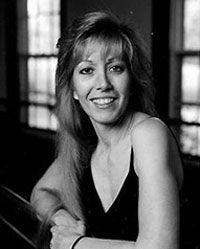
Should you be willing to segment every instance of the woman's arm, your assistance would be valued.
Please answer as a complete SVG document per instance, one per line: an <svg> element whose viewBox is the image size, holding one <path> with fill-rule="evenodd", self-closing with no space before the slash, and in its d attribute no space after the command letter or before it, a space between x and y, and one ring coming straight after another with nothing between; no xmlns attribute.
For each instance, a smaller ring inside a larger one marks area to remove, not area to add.
<svg viewBox="0 0 200 249"><path fill-rule="evenodd" d="M31 195L30 200L32 205L36 211L37 213L41 218L46 216L50 210L51 210L57 205L59 201L59 197L57 193L60 187L61 171L60 166L58 160L55 160L36 184L33 189Z"/></svg>
<svg viewBox="0 0 200 249"><path fill-rule="evenodd" d="M136 248L167 249L175 249L179 248L179 189L182 183L183 175L181 160L176 143L170 131L159 119L152 118L144 122L134 130L133 136L133 146L135 154L135 167L139 177L139 235L136 243L138 247Z"/></svg>
<svg viewBox="0 0 200 249"><path fill-rule="evenodd" d="M63 208L62 201L59 193L62 174L61 166L60 165L58 159L56 159L37 183L34 187L32 191L30 199L31 203L35 210L40 220L48 219L52 225L61 226L65 226L78 233L83 234L85 233L85 228L83 222L75 219Z"/></svg>
<svg viewBox="0 0 200 249"><path fill-rule="evenodd" d="M153 118L143 122L134 129L132 136L132 143L134 150L134 158L135 166L139 179L139 206L138 210L139 226L139 235L136 241L137 242L98 239L92 238L84 238L76 245L75 249L85 249L90 248L99 249L103 248L108 249L177 249L179 248L179 190L182 180L182 167L180 157L173 137L166 126L159 120ZM70 244L73 240L75 235L72 234L67 237L59 237L60 245L59 249L70 248ZM54 234L54 239L60 233L63 228L60 227L60 231Z"/></svg>

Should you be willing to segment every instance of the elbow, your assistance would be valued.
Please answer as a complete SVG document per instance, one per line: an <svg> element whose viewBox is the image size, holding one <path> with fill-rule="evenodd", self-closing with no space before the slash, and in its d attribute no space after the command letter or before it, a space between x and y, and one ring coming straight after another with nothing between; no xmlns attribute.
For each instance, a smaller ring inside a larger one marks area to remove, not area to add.
<svg viewBox="0 0 200 249"><path fill-rule="evenodd" d="M42 219L51 216L52 212L53 213L60 208L61 208L61 200L59 195L56 190L54 190L46 188L37 188L37 185L33 190L30 197L30 202L35 211L41 220Z"/></svg>
<svg viewBox="0 0 200 249"><path fill-rule="evenodd" d="M33 207L34 207L34 205L36 201L37 191L35 187L34 187L31 193L30 198L30 202Z"/></svg>

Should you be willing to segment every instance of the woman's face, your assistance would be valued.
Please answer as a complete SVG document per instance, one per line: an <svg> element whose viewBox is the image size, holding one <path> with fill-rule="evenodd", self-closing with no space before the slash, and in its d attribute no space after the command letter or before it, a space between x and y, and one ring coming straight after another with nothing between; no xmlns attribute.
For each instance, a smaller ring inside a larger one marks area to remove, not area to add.
<svg viewBox="0 0 200 249"><path fill-rule="evenodd" d="M111 48L105 50L105 46L103 43L95 42L86 46L85 52L81 59L76 66L74 70L72 79L74 91L73 94L74 98L78 101L93 123L108 125L114 124L125 112L129 101L130 91L130 74L126 63L119 52Z"/></svg>

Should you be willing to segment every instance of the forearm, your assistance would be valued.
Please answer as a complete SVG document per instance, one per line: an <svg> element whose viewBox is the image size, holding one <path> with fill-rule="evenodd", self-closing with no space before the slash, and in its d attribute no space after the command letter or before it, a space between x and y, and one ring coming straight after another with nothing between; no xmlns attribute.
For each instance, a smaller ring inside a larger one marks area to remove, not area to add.
<svg viewBox="0 0 200 249"><path fill-rule="evenodd" d="M101 239L86 237L82 239L76 244L75 249L86 249L90 248L97 249L143 249L177 249L179 248L178 243L168 243L163 240L162 243L160 240L156 241L153 240L155 239L137 239L137 241L133 241L117 240Z"/></svg>
<svg viewBox="0 0 200 249"><path fill-rule="evenodd" d="M100 249L136 249L136 245L135 242L132 241L116 240L98 239L96 238L85 237L79 241L75 247L75 249L89 249L87 248Z"/></svg>

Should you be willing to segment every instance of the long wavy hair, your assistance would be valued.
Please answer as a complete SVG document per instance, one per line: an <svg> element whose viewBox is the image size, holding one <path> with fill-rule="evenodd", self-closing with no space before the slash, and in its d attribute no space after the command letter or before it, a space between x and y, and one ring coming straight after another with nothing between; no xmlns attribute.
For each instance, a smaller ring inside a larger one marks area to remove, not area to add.
<svg viewBox="0 0 200 249"><path fill-rule="evenodd" d="M105 12L92 12L75 19L72 23L63 33L57 44L58 50L58 58L56 74L56 98L57 100L55 112L59 123L58 134L58 141L57 156L63 171L63 179L61 183L60 196L59 201L61 200L63 207L67 209L70 214L77 219L84 220L84 213L81 205L80 190L79 186L84 169L89 165L92 153L96 147L98 140L90 120L81 107L78 101L73 98L73 84L72 77L74 69L83 56L87 45L95 42L99 42L105 46L105 50L116 49L123 58L125 58L132 80L130 87L131 96L128 105L129 112L133 112L140 111L152 115L156 114L153 103L154 97L154 89L152 83L151 65L146 52L144 43L136 31L123 22L113 14Z"/></svg>

